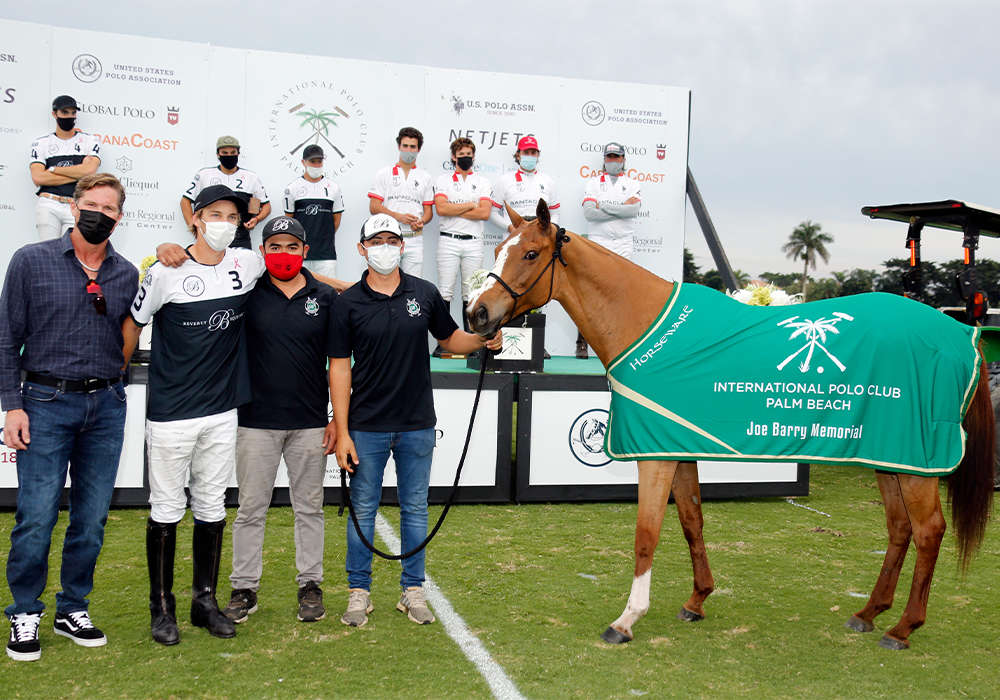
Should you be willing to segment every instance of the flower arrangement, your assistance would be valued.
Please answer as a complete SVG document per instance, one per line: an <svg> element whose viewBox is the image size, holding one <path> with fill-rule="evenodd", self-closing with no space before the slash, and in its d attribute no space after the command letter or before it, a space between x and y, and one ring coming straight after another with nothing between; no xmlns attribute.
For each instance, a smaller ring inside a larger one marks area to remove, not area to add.
<svg viewBox="0 0 1000 700"><path fill-rule="evenodd" d="M762 306L781 306L802 303L802 294L791 295L770 283L762 285L751 282L745 288L732 292L727 292L731 297L744 304Z"/></svg>
<svg viewBox="0 0 1000 700"><path fill-rule="evenodd" d="M140 281L144 280L147 272L150 267L157 261L157 257L154 255L150 255L145 257L141 260L139 273L139 277Z"/></svg>

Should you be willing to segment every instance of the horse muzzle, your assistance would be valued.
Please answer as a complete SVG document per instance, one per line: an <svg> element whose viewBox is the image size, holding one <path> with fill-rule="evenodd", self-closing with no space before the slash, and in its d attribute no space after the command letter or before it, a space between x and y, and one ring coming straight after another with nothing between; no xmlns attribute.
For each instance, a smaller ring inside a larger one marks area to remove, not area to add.
<svg viewBox="0 0 1000 700"><path fill-rule="evenodd" d="M506 319L510 304L499 299L489 300L482 295L472 300L464 310L471 330L482 337L487 338L493 336Z"/></svg>

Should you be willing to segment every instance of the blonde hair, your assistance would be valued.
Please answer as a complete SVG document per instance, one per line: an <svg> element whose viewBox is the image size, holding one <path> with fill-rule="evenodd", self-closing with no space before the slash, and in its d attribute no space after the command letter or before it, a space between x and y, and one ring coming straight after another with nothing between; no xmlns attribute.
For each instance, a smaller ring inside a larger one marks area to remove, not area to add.
<svg viewBox="0 0 1000 700"><path fill-rule="evenodd" d="M119 211L122 211L124 202L126 197L124 188L118 178L109 173L95 173L81 178L76 184L73 197L77 203L85 192L98 187L110 187L118 192L119 196Z"/></svg>

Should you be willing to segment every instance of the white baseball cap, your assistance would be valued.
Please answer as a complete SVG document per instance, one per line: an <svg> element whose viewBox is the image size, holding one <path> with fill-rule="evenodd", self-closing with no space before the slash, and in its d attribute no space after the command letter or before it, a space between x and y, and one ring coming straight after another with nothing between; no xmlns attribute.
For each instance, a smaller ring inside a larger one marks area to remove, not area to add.
<svg viewBox="0 0 1000 700"><path fill-rule="evenodd" d="M403 237L398 222L392 217L386 214L376 214L368 218L363 225L361 231L361 242L367 241L380 233L386 232L394 235L402 239Z"/></svg>

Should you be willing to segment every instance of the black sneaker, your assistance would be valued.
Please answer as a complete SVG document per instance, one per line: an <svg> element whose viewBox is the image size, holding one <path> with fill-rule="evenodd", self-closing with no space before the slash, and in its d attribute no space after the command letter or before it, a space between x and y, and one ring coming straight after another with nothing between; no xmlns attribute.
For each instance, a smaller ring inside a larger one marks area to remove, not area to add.
<svg viewBox="0 0 1000 700"><path fill-rule="evenodd" d="M257 593L249 589L234 589L231 594L230 601L222 611L225 616L235 623L241 623L247 620L250 614L258 610Z"/></svg>
<svg viewBox="0 0 1000 700"><path fill-rule="evenodd" d="M40 620L44 613L20 613L9 616L11 625L10 636L7 648L7 656L16 661L37 661L41 655L39 637L38 635Z"/></svg>
<svg viewBox="0 0 1000 700"><path fill-rule="evenodd" d="M56 634L72 639L78 645L88 647L98 647L107 644L107 639L103 632L93 625L86 610L67 613L56 613L53 628Z"/></svg>
<svg viewBox="0 0 1000 700"><path fill-rule="evenodd" d="M324 618L326 613L322 600L323 596L322 591L316 582L310 581L298 589L298 599L299 605L297 618L299 621L312 622L320 620Z"/></svg>

